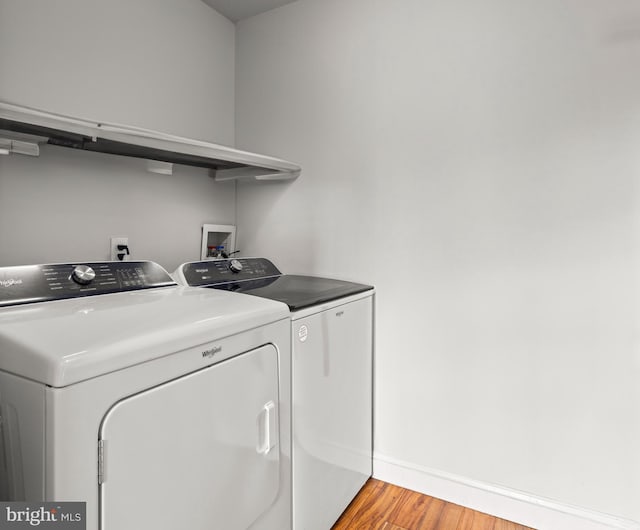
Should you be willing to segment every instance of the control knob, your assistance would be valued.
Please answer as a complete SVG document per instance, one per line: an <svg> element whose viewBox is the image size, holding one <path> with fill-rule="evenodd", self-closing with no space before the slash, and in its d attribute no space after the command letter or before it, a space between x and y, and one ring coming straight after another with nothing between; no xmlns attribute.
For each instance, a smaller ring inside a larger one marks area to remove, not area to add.
<svg viewBox="0 0 640 530"><path fill-rule="evenodd" d="M229 268L232 272L237 273L241 272L243 268L243 267L242 263L237 259L232 259L229 263Z"/></svg>
<svg viewBox="0 0 640 530"><path fill-rule="evenodd" d="M71 277L73 281L81 285L87 285L95 279L96 274L94 270L89 266L85 265L78 265L72 270Z"/></svg>

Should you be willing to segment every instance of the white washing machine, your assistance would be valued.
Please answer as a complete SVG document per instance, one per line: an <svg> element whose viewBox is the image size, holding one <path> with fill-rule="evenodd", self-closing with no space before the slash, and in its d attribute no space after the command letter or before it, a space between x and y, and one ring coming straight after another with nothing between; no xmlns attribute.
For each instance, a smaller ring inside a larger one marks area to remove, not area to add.
<svg viewBox="0 0 640 530"><path fill-rule="evenodd" d="M372 473L372 375L373 353L373 286L319 277L282 274L270 261L263 258L240 258L189 263L183 264L173 275L178 283L246 294L287 303L291 313L293 464L293 526L295 530L329 530Z"/></svg>
<svg viewBox="0 0 640 530"><path fill-rule="evenodd" d="M178 287L160 266L150 262L36 265L0 268L0 501L85 501L87 530L265 529L280 530L291 528L290 354L289 315L286 304L218 291Z"/></svg>

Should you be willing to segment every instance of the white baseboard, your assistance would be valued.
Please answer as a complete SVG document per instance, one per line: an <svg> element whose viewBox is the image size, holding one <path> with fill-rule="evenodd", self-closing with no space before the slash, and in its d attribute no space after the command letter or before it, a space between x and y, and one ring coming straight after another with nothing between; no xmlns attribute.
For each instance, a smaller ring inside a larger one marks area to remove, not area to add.
<svg viewBox="0 0 640 530"><path fill-rule="evenodd" d="M501 518L540 530L640 530L640 523L635 522L559 503L512 490L403 462L378 454L374 454L373 474L374 478L460 505Z"/></svg>

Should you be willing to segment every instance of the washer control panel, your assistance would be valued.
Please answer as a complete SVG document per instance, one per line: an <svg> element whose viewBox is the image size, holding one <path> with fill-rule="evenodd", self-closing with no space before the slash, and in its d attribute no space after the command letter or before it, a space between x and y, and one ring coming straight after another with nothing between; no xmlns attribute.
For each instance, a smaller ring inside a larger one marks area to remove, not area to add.
<svg viewBox="0 0 640 530"><path fill-rule="evenodd" d="M272 262L264 258L233 258L231 259L211 260L207 261L187 263L182 266L182 273L188 285L195 286L217 285L229 282L234 282L246 280L253 280L272 277L282 275Z"/></svg>
<svg viewBox="0 0 640 530"><path fill-rule="evenodd" d="M176 285L166 271L158 264L146 261L142 262L130 261L126 262L109 262L37 265L6 267L0 268L0 307L14 305L128 291L165 286Z"/></svg>

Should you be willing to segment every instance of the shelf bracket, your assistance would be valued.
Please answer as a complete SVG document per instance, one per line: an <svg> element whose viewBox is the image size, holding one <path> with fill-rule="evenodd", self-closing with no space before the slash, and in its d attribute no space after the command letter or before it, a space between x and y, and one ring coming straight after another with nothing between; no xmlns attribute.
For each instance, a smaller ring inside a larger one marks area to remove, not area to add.
<svg viewBox="0 0 640 530"><path fill-rule="evenodd" d="M268 180L272 181L281 180L293 180L299 176L301 170L287 171L280 171L266 168L250 167L242 167L238 168L210 170L209 174L215 181L220 182L242 179Z"/></svg>

